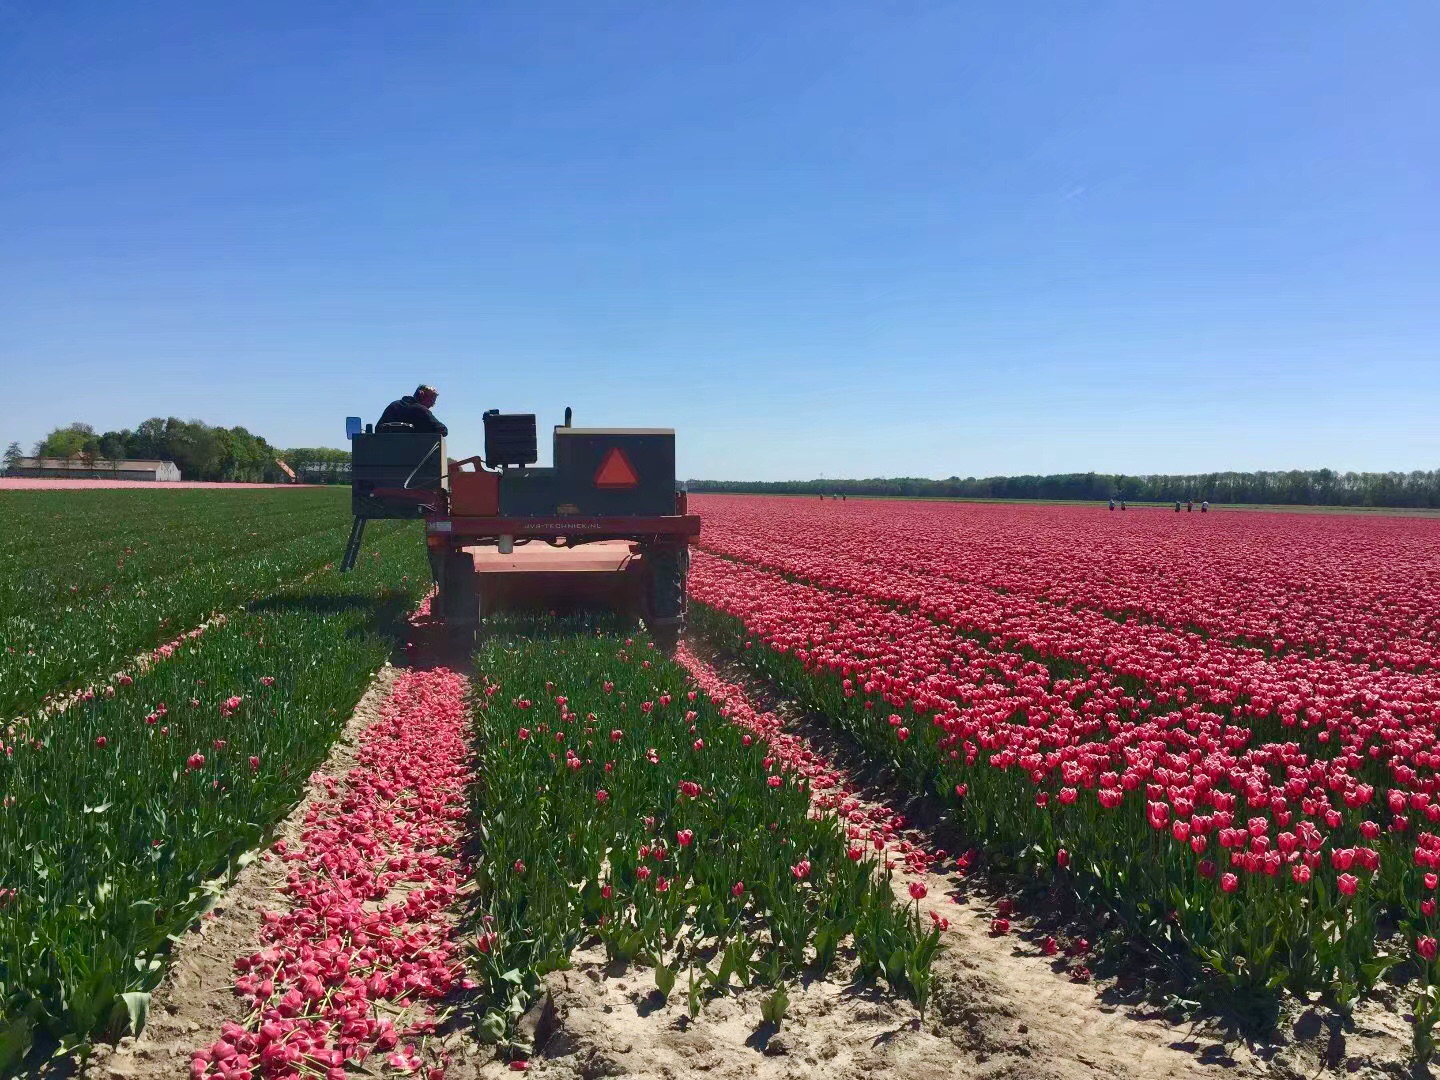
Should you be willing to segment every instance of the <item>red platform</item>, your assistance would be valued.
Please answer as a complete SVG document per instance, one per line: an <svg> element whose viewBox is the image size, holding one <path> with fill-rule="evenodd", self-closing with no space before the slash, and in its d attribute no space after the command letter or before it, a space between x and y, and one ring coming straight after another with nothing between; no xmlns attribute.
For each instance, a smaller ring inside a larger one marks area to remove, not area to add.
<svg viewBox="0 0 1440 1080"><path fill-rule="evenodd" d="M629 541L603 541L571 548L556 548L538 540L515 548L510 555L501 555L495 546L464 548L473 558L482 609L487 612L509 609L571 610L577 608L600 608L619 611L637 611L640 597L639 558L631 554Z"/></svg>
<svg viewBox="0 0 1440 1080"><path fill-rule="evenodd" d="M570 548L557 548L541 541L515 546L512 554L502 555L494 545L463 548L472 555L477 573L514 573L518 572L567 573L614 573L622 570L631 556L629 541L602 541Z"/></svg>

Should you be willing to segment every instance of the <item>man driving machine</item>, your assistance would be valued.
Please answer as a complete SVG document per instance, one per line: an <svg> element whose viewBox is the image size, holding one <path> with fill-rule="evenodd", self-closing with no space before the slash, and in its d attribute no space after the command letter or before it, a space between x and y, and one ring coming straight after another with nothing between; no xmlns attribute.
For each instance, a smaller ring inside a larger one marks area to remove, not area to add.
<svg viewBox="0 0 1440 1080"><path fill-rule="evenodd" d="M431 411L438 398L438 392L430 385L420 384L412 395L406 395L390 403L383 412L375 428L376 432L389 432L402 431L448 435L448 428L437 419Z"/></svg>

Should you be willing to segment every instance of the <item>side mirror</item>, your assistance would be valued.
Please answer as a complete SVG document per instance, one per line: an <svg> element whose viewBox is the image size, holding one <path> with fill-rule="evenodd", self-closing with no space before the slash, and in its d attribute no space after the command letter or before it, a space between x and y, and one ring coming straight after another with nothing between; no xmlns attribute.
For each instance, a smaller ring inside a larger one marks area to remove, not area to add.
<svg viewBox="0 0 1440 1080"><path fill-rule="evenodd" d="M348 416L345 423L346 439L352 439L356 436L361 434L363 427L361 418L354 416Z"/></svg>

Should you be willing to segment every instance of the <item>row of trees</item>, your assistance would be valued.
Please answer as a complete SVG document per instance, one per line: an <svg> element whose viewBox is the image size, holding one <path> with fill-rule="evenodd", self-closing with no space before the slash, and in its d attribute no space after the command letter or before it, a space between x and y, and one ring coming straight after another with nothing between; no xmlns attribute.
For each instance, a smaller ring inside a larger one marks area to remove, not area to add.
<svg viewBox="0 0 1440 1080"><path fill-rule="evenodd" d="M1225 472L1190 475L1120 475L1097 473L932 479L922 478L894 478L760 482L726 481L690 481L691 492L751 492L785 494L838 494L872 496L1105 501L1112 497L1135 501L1209 500L1218 503L1243 503L1377 507L1440 508L1440 469L1407 472L1361 473L1322 469L1260 472Z"/></svg>
<svg viewBox="0 0 1440 1080"><path fill-rule="evenodd" d="M135 428L99 433L89 424L77 423L53 430L34 446L34 457L63 459L75 467L89 468L96 460L144 459L174 461L185 480L217 482L283 482L289 479L277 462L284 459L303 481L348 483L349 451L320 448L282 451L243 427L214 427L199 421L157 417L145 420ZM8 472L24 455L20 444L11 442L3 457Z"/></svg>
<svg viewBox="0 0 1440 1080"><path fill-rule="evenodd" d="M894 478L762 482L693 480L688 487L697 492L754 492L784 494L1104 501L1112 497L1140 502L1194 499L1228 503L1440 508L1440 469L1377 473L1320 469L1171 475L1123 475L1087 473L934 479ZM99 433L83 422L56 429L35 445L34 456L60 458L85 467L97 459L154 459L174 461L186 480L233 482L281 482L287 479L276 459L284 460L302 481L312 483L349 483L350 452L331 448L298 448L282 451L242 427L212 427L200 421L156 417L142 422L137 428ZM7 470L24 455L18 443L11 443L3 458Z"/></svg>

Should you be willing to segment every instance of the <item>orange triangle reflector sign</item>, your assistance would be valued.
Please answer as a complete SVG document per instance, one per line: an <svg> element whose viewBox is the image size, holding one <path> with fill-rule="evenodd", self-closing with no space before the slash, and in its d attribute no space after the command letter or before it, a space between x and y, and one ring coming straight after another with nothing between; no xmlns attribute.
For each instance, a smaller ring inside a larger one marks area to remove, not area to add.
<svg viewBox="0 0 1440 1080"><path fill-rule="evenodd" d="M628 458L619 447L612 447L602 462L594 477L595 487L603 489L628 489L638 485L638 476Z"/></svg>

